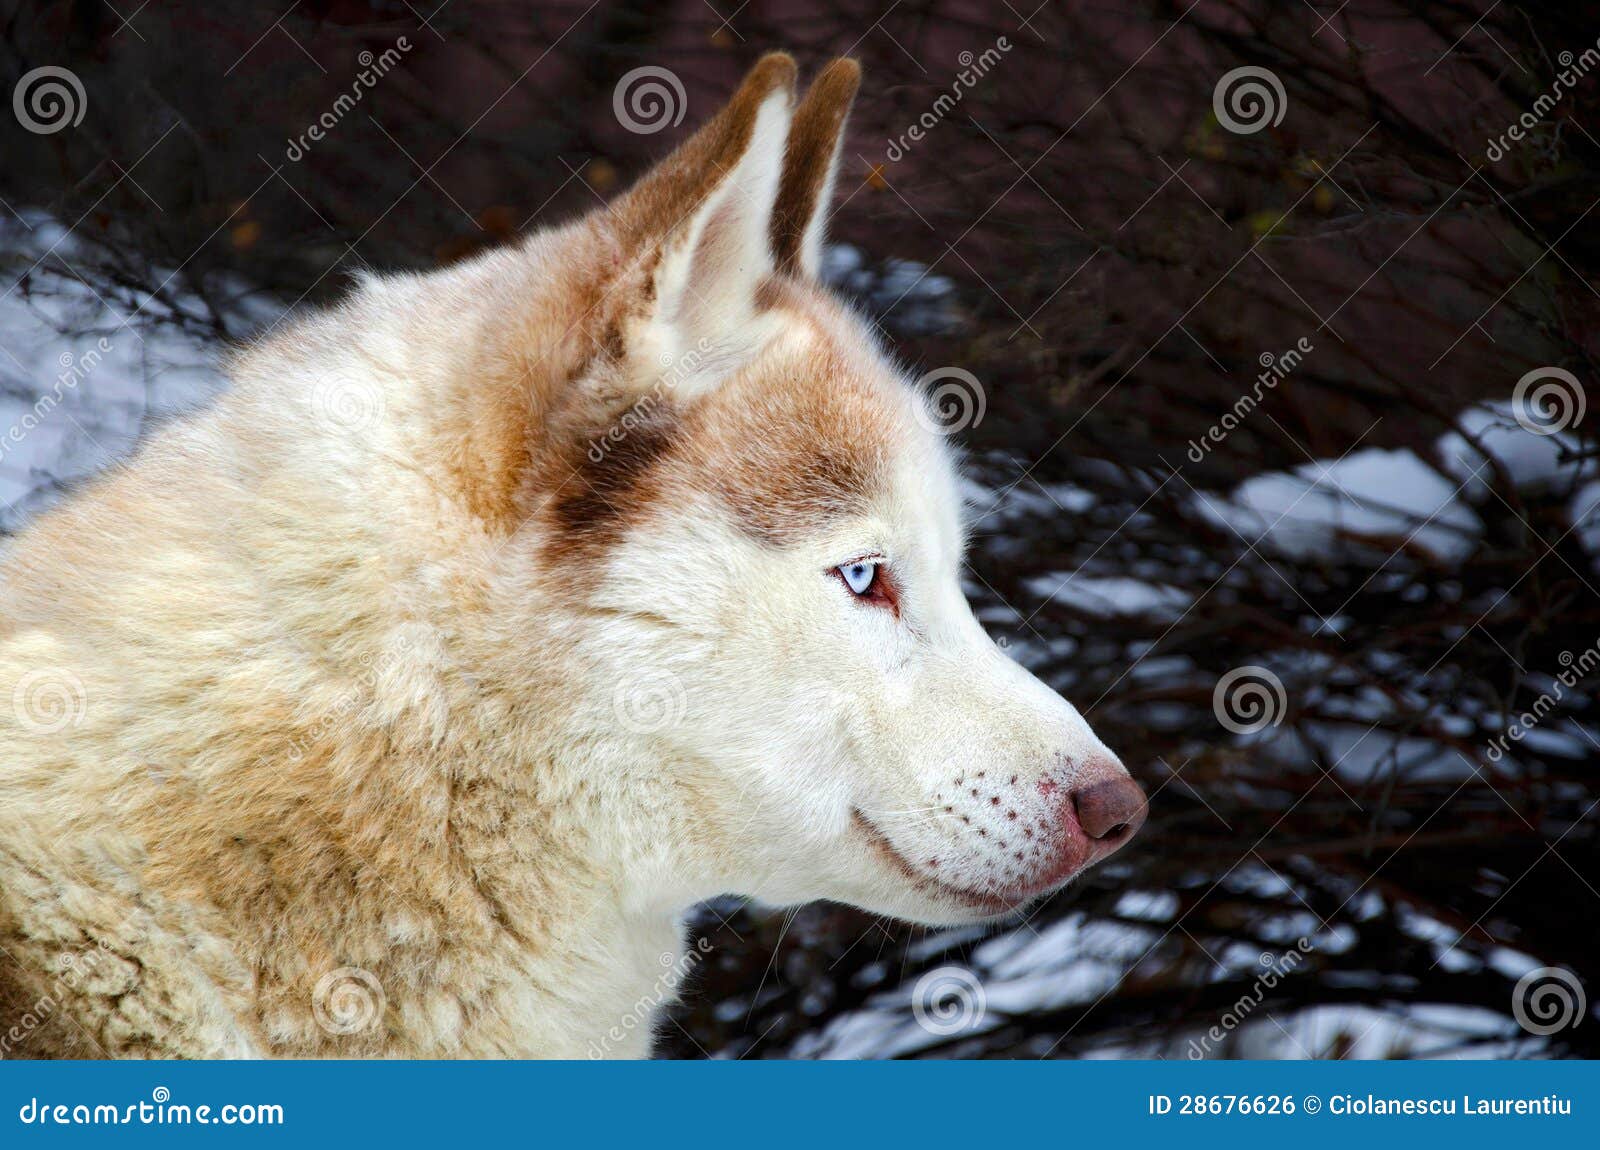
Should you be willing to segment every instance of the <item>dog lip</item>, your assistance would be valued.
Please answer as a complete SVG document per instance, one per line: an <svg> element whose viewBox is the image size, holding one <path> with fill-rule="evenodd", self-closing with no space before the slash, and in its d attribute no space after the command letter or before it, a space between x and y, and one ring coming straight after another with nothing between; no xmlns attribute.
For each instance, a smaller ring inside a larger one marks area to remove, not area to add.
<svg viewBox="0 0 1600 1150"><path fill-rule="evenodd" d="M857 808L852 808L852 822L860 829L879 855L921 890L945 896L973 908L995 914L1013 910L1039 892L1030 890L1011 895L1000 892L980 892L946 883L914 866L893 844L889 837Z"/></svg>

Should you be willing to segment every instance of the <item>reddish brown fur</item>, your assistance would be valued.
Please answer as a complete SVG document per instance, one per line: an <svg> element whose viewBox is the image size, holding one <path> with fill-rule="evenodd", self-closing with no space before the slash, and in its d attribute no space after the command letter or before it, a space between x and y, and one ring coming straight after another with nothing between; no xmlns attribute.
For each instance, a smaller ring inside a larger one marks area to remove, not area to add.
<svg viewBox="0 0 1600 1150"><path fill-rule="evenodd" d="M724 109L613 204L610 210L625 250L641 250L659 243L665 233L685 219L706 197L746 150L762 102L777 88L793 92L797 71L793 58L784 53L768 53L756 63Z"/></svg>
<svg viewBox="0 0 1600 1150"><path fill-rule="evenodd" d="M826 211L827 205L819 205L833 155L860 82L861 68L855 60L842 59L834 61L814 80L795 115L787 143L782 184L773 214L772 237L776 265L780 271L794 270L807 224L818 209Z"/></svg>
<svg viewBox="0 0 1600 1150"><path fill-rule="evenodd" d="M899 410L877 380L861 378L831 335L828 309L801 285L777 280L767 294L796 322L810 326L815 343L804 355L746 372L703 410L694 433L685 437L690 473L714 477L720 494L744 528L767 543L781 546L811 532L828 519L862 511L886 481L891 449L890 437Z"/></svg>

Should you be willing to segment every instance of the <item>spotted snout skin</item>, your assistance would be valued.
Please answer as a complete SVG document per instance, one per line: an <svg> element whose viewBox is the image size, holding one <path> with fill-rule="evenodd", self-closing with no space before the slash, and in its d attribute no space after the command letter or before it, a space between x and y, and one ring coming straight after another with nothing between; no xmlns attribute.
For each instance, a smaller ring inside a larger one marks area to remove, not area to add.
<svg viewBox="0 0 1600 1150"><path fill-rule="evenodd" d="M1098 758L1082 764L1063 759L1051 771L1031 779L1018 773L999 773L984 769L957 773L935 791L934 833L929 838L944 842L913 863L942 885L1012 904L1040 895L1112 854L1134 836L1146 820L1147 802L1144 792L1115 758Z"/></svg>

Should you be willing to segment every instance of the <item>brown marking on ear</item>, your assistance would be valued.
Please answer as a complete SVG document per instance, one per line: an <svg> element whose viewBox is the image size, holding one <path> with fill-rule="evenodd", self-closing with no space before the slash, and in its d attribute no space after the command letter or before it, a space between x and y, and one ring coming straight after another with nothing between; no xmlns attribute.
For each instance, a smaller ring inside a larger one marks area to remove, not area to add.
<svg viewBox="0 0 1600 1150"><path fill-rule="evenodd" d="M571 366L561 389L542 413L540 445L524 485L534 511L546 515L550 530L544 549L549 562L595 556L615 543L648 500L647 480L672 443L679 418L671 393L661 382L640 394L612 382L625 370L628 357L626 326L633 299L653 278L648 269L634 269L629 285L597 303L599 326L582 360Z"/></svg>
<svg viewBox="0 0 1600 1150"><path fill-rule="evenodd" d="M798 273L805 233L815 214L828 211L829 204L822 202L844 126L859 85L861 69L857 61L843 57L834 61L815 78L793 118L771 230L776 268L781 272Z"/></svg>
<svg viewBox="0 0 1600 1150"><path fill-rule="evenodd" d="M731 172L748 147L761 105L775 90L787 91L792 102L797 70L793 58L782 52L764 54L752 68L726 106L697 132L653 168L612 205L611 218L617 223L619 237L628 251L662 238L691 215L725 176Z"/></svg>

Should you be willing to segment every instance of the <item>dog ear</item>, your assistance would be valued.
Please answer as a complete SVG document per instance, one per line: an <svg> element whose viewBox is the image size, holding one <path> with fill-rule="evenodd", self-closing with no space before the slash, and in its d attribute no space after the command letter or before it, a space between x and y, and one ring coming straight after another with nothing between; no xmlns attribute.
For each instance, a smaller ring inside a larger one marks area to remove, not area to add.
<svg viewBox="0 0 1600 1150"><path fill-rule="evenodd" d="M776 266L772 242L772 216L779 189L794 102L795 64L789 56L775 52L760 59L723 110L612 207L626 243L638 250L653 252L656 257L641 350L658 363L671 363L737 334L755 313L757 288Z"/></svg>
<svg viewBox="0 0 1600 1150"><path fill-rule="evenodd" d="M779 270L815 279L820 266L823 239L837 174L845 123L859 85L861 70L858 62L843 57L832 62L813 81L795 115L788 141L779 194L773 217L772 238L776 265Z"/></svg>

